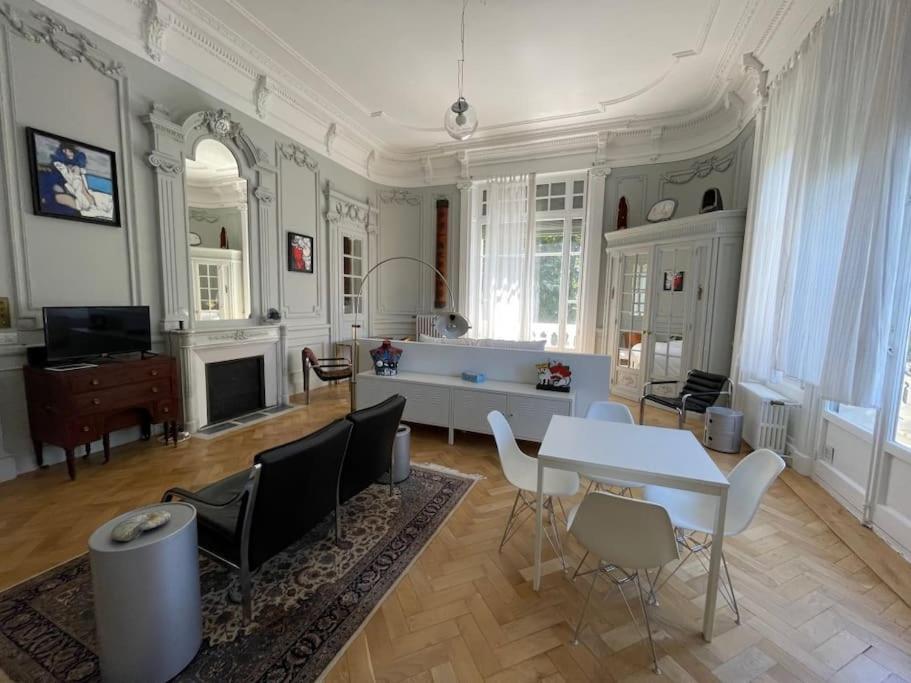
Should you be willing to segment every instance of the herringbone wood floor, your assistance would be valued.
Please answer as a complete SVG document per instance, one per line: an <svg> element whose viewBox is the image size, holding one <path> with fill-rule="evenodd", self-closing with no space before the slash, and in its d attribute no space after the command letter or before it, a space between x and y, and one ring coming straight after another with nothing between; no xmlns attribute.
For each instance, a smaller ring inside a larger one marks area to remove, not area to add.
<svg viewBox="0 0 911 683"><path fill-rule="evenodd" d="M634 681L651 679L646 648L616 591L607 594L601 581L579 647L568 643L590 579L569 580L552 560L540 594L533 593L529 582L533 537L529 522L499 554L497 546L514 494L499 469L492 438L459 434L454 447L447 446L444 430L415 429L413 459L485 475L327 675L327 681ZM664 678L675 681L764 680L911 681L911 611L781 480L771 488L751 529L725 544L743 614L743 624L737 627L720 599L716 639L704 644L699 633L705 578L697 562L691 562L661 591L660 606L652 610ZM319 392L310 407L210 442L195 438L175 449L137 443L116 450L109 465L102 466L98 454L79 464L77 481L69 483L62 465L26 475L0 487L0 589L83 552L91 530L118 513L154 501L169 486L197 487L245 467L255 452L303 434L345 412L347 391L343 388ZM670 424L669 415L656 410L646 416L650 424ZM723 469L730 469L738 458L712 453ZM577 560L580 548L570 541L569 552Z"/></svg>

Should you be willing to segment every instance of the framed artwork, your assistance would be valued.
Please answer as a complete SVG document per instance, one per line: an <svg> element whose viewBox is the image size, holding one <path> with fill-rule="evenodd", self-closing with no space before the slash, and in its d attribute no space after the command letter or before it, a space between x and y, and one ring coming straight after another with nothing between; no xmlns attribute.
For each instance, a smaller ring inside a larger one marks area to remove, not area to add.
<svg viewBox="0 0 911 683"><path fill-rule="evenodd" d="M288 232L288 270L293 272L310 273L314 273L314 256L313 237L296 233Z"/></svg>
<svg viewBox="0 0 911 683"><path fill-rule="evenodd" d="M685 271L664 271L663 284L663 291L668 291L679 292L683 291Z"/></svg>
<svg viewBox="0 0 911 683"><path fill-rule="evenodd" d="M100 224L115 227L121 227L115 153L84 143L33 128L26 128L34 211L36 215Z"/></svg>

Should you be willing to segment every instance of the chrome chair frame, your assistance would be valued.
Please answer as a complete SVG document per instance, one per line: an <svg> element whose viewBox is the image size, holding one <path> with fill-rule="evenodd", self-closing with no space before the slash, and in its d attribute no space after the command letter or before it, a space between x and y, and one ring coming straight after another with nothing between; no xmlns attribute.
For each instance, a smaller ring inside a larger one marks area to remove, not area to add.
<svg viewBox="0 0 911 683"><path fill-rule="evenodd" d="M262 467L260 463L251 467L249 475L242 490L229 500L222 502L213 502L185 489L179 488L168 489L162 497L162 502L168 502L177 496L193 503L193 502L216 508L226 508L242 502L246 496L247 502L241 528L240 555L240 564L236 563L204 548L200 548L200 551L223 565L238 571L240 594L238 601L242 604L243 622L248 623L252 617L252 578L249 566L249 550L251 525ZM237 600L237 594L232 591L231 600Z"/></svg>
<svg viewBox="0 0 911 683"><path fill-rule="evenodd" d="M717 399L723 396L727 396L727 401L730 405L733 387L733 381L727 377L722 386L722 390L717 392L695 392L686 394L681 397L681 406L674 409L677 414L678 420L678 429L682 429L685 424L687 410L686 405L688 400L695 397L706 397L713 396ZM639 400L639 425L644 424L644 416L646 400L648 399L649 389L653 385L679 384L687 380L653 380L648 382L643 385L642 394Z"/></svg>
<svg viewBox="0 0 911 683"><path fill-rule="evenodd" d="M504 546L518 530L536 512L536 500L532 497L526 498L525 492L520 489L518 490L499 545L498 552L502 552ZM544 498L544 509L548 517L549 533L546 525L543 530L544 534L555 553L559 556L564 572L567 568L565 555L556 522L556 516L554 508L554 496L549 495ZM561 501L558 496L556 499L566 520L566 514Z"/></svg>

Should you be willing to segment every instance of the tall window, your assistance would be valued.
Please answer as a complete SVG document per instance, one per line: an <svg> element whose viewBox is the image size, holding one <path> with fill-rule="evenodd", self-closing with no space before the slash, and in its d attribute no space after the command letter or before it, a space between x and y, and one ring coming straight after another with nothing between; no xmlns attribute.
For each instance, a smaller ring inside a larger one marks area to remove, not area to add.
<svg viewBox="0 0 911 683"><path fill-rule="evenodd" d="M582 273L582 251L585 209L585 175L538 176L535 186L534 242L533 295L531 331L532 338L545 340L548 347L559 349L574 349L576 344L580 286Z"/></svg>

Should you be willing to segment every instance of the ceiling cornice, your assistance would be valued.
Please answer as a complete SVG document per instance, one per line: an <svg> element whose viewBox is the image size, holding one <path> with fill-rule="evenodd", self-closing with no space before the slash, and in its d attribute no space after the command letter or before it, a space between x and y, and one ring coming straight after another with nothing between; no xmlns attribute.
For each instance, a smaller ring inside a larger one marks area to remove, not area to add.
<svg viewBox="0 0 911 683"><path fill-rule="evenodd" d="M479 135L466 143L446 143L424 147L403 148L388 144L362 124L371 114L358 101L284 42L280 46L301 65L300 72L319 81L320 92L191 0L38 0L43 5L218 98L357 173L380 183L404 186L450 183L465 178L480 167L562 156L577 159L605 154L613 167L660 161L674 161L705 153L733 138L751 118L758 99L741 69L739 55L749 47L743 44L761 0L751 0L746 4L712 74L701 107L640 116L609 117L610 101L599 103L590 120L579 122L586 114L565 114L542 121L521 121L490 128L495 133ZM693 47L673 55L674 64L703 50L721 0L713 0ZM794 0L782 0L758 42L766 46L784 22ZM251 17L236 0L225 1L250 21ZM257 31L269 30L259 22Z"/></svg>

